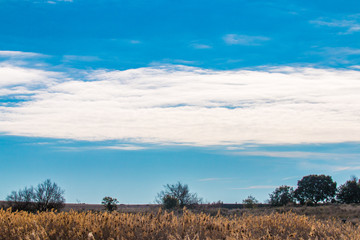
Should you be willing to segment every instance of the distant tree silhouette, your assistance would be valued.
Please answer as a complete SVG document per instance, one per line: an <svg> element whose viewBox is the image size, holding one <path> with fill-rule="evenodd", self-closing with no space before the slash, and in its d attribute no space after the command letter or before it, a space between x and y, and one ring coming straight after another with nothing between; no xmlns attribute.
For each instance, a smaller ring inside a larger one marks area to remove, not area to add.
<svg viewBox="0 0 360 240"><path fill-rule="evenodd" d="M104 197L102 201L102 205L104 206L107 211L111 212L117 209L117 205L119 202L116 198L112 198L112 197L107 196L105 197Z"/></svg>
<svg viewBox="0 0 360 240"><path fill-rule="evenodd" d="M251 195L250 194L247 198L242 201L242 202L245 206L247 208L253 208L259 203L257 199Z"/></svg>
<svg viewBox="0 0 360 240"><path fill-rule="evenodd" d="M18 191L19 192L14 191L9 195L7 196L6 201L7 199L9 205L12 209L14 211L26 211L33 212L37 209L35 209L34 196L34 191L33 187L27 188L27 187L23 189Z"/></svg>
<svg viewBox="0 0 360 240"><path fill-rule="evenodd" d="M286 205L289 203L295 202L294 201L294 190L293 188L289 186L284 185L275 189L274 192L269 195L270 197L269 203L273 206L281 206Z"/></svg>
<svg viewBox="0 0 360 240"><path fill-rule="evenodd" d="M342 203L360 203L360 181L355 177L354 177L350 180L349 180L338 188L338 190L337 199Z"/></svg>
<svg viewBox="0 0 360 240"><path fill-rule="evenodd" d="M307 203L312 204L316 204L320 202L326 202L334 199L337 190L336 186L336 182L333 181L331 176L319 175L309 175L304 177L298 181L298 187L294 193L297 200L302 204Z"/></svg>
<svg viewBox="0 0 360 240"><path fill-rule="evenodd" d="M167 209L172 209L177 207L181 204L179 204L179 200L176 198L172 196L168 195L167 195L163 197L162 202L164 208Z"/></svg>
<svg viewBox="0 0 360 240"><path fill-rule="evenodd" d="M56 183L52 183L50 179L48 179L41 183L34 189L34 201L36 204L36 209L40 211L46 211L54 209L54 210L58 210L64 207L65 200L63 196L65 191L61 189Z"/></svg>
<svg viewBox="0 0 360 240"><path fill-rule="evenodd" d="M14 191L9 195L8 195L6 199L14 211L18 210L31 211L46 211L54 209L54 210L58 210L64 207L65 200L63 196L64 192L56 183L52 183L50 179L46 179L43 183L39 184L36 188L32 187L28 188L27 187L22 190L17 191L19 192Z"/></svg>
<svg viewBox="0 0 360 240"><path fill-rule="evenodd" d="M175 184L168 184L163 187L166 188L159 193L158 194L156 200L159 204L161 204L165 205L165 200L170 202L170 198L176 199L178 201L178 205L181 207L197 204L201 203L202 199L198 197L196 193L191 193L187 184L183 184L179 182ZM175 204L175 201L171 200L173 205L174 202Z"/></svg>

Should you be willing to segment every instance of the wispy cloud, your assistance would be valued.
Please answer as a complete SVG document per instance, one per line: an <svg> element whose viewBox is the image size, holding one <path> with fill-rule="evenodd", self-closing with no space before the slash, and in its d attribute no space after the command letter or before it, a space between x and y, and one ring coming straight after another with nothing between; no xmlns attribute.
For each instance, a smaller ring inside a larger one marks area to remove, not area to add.
<svg viewBox="0 0 360 240"><path fill-rule="evenodd" d="M74 1L72 0L48 0L50 1L46 1L46 3L53 4L55 4L59 2L69 2L69 3Z"/></svg>
<svg viewBox="0 0 360 240"><path fill-rule="evenodd" d="M230 146L225 148L228 150L232 150L230 151L237 150L244 150L245 148L246 147L234 146Z"/></svg>
<svg viewBox="0 0 360 240"><path fill-rule="evenodd" d="M205 44L194 43L190 45L192 46L192 47L196 49L211 49L212 47L212 46Z"/></svg>
<svg viewBox="0 0 360 240"><path fill-rule="evenodd" d="M243 190L258 189L273 189L279 186L265 185L257 185L255 186L244 187L238 188L230 188L233 190Z"/></svg>
<svg viewBox="0 0 360 240"><path fill-rule="evenodd" d="M165 144L182 144L202 146L217 145L237 146L245 143L272 144L330 143L339 142L360 141L360 112L360 72L355 70L323 69L292 67L265 67L260 70L246 70L220 71L183 66L166 65L120 71L104 70L80 72L73 76L69 73L60 73L8 65L0 65L0 94L19 96L28 92L32 94L31 98L15 107L0 106L0 132L13 135L30 136L93 141L102 140L122 140L127 142ZM294 156L290 153L265 153L274 156ZM299 158L302 153L296 153Z"/></svg>
<svg viewBox="0 0 360 240"><path fill-rule="evenodd" d="M99 57L95 56L87 56L71 55L64 55L63 57L63 61L66 62L76 61L89 62L100 61L101 59Z"/></svg>
<svg viewBox="0 0 360 240"><path fill-rule="evenodd" d="M315 51L311 51L310 54L323 56L325 62L330 63L350 64L351 60L348 59L353 56L360 55L360 49L347 47L325 47L319 49Z"/></svg>
<svg viewBox="0 0 360 240"><path fill-rule="evenodd" d="M199 179L198 181L203 182L207 182L222 181L227 181L232 179L234 178L203 178L205 179Z"/></svg>
<svg viewBox="0 0 360 240"><path fill-rule="evenodd" d="M119 145L99 146L69 146L55 147L58 149L62 151L80 151L99 150L115 150L128 151L132 151L145 150L149 148L147 147L137 145L125 144L123 145Z"/></svg>
<svg viewBox="0 0 360 240"><path fill-rule="evenodd" d="M158 67L162 68L164 65L173 64L179 64L184 65L184 64L188 65L192 65L193 66L199 64L199 62L191 60L179 59L172 59L166 58L159 62L153 62L149 65L153 67Z"/></svg>
<svg viewBox="0 0 360 240"><path fill-rule="evenodd" d="M223 37L223 39L227 45L236 45L255 46L261 45L265 42L270 40L270 38L262 36L254 36L244 35L232 34L228 34Z"/></svg>
<svg viewBox="0 0 360 240"><path fill-rule="evenodd" d="M130 43L133 44L141 44L142 42L138 40L130 40Z"/></svg>
<svg viewBox="0 0 360 240"><path fill-rule="evenodd" d="M323 26L340 28L344 28L346 30L338 33L342 34L352 34L352 33L360 31L360 24L358 20L356 19L346 20L328 19L324 19L320 18L320 19L310 21L311 24L314 24L319 26Z"/></svg>
<svg viewBox="0 0 360 240"><path fill-rule="evenodd" d="M336 172L349 171L353 171L360 170L360 165L340 165L330 164L326 162L322 163L317 163L304 161L299 163L299 167L303 169L311 170L316 171L314 170L319 171Z"/></svg>
<svg viewBox="0 0 360 240"><path fill-rule="evenodd" d="M240 152L233 153L231 154L250 156L264 156L268 157L285 158L304 158L325 159L335 159L333 160L340 159L348 158L356 159L360 158L360 154L350 153L331 153L315 152L293 151L244 151Z"/></svg>
<svg viewBox="0 0 360 240"><path fill-rule="evenodd" d="M15 51L8 51L2 50L4 51L0 51L0 59L1 57L10 58L28 58L41 57L45 57L46 55L38 53L31 52Z"/></svg>
<svg viewBox="0 0 360 240"><path fill-rule="evenodd" d="M325 52L330 55L346 55L344 56L353 55L360 55L360 49L345 47L338 47L334 48L326 47L328 48L324 48Z"/></svg>
<svg viewBox="0 0 360 240"><path fill-rule="evenodd" d="M127 151L144 150L149 148L147 147L132 145L116 145L114 146L105 146L97 147L97 149L101 149L116 150L123 150Z"/></svg>
<svg viewBox="0 0 360 240"><path fill-rule="evenodd" d="M360 166L333 166L333 171L337 172L340 171L349 171L360 170Z"/></svg>
<svg viewBox="0 0 360 240"><path fill-rule="evenodd" d="M287 177L280 179L284 181L294 179L299 179L302 177L298 176L289 176L291 177Z"/></svg>

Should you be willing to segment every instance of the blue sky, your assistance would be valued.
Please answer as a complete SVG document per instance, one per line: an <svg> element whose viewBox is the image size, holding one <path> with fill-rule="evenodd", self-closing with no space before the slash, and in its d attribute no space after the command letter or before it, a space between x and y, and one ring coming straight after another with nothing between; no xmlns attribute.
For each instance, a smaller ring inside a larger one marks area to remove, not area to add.
<svg viewBox="0 0 360 240"><path fill-rule="evenodd" d="M0 199L5 199L10 192L50 178L65 189L67 202L99 203L105 195L117 197L121 203L151 203L164 184L182 181L207 201L240 202L251 194L263 202L276 187L284 184L294 186L301 177L308 174L330 174L340 185L353 175L359 176L360 106L360 18L358 1L345 1L340 5L338 1L262 1L177 1L51 0L0 0L0 159L2 167L0 173Z"/></svg>

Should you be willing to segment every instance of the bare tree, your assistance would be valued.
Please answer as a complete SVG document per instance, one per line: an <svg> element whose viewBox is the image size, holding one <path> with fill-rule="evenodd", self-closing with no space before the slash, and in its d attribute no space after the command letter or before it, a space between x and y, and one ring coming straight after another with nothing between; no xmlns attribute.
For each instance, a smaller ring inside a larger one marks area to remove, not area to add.
<svg viewBox="0 0 360 240"><path fill-rule="evenodd" d="M196 193L191 193L187 184L183 184L179 182L175 184L168 184L163 187L166 189L157 194L156 202L157 202L164 205L164 201L170 197L177 200L180 207L182 207L201 203L202 199L198 197Z"/></svg>
<svg viewBox="0 0 360 240"><path fill-rule="evenodd" d="M17 191L19 192L14 191L9 195L8 195L6 199L8 202L13 211L22 211L20 210L27 211L35 211L34 198L34 191L33 187L27 188L26 186L24 189Z"/></svg>
<svg viewBox="0 0 360 240"><path fill-rule="evenodd" d="M45 211L53 209L61 209L64 205L65 200L63 196L64 192L56 183L52 183L50 179L48 179L40 184L35 188L31 186L30 188L26 187L22 190L17 191L19 192L14 191L9 195L8 195L6 199L14 211L18 210L21 211L21 210L33 212L36 211Z"/></svg>
<svg viewBox="0 0 360 240"><path fill-rule="evenodd" d="M40 211L47 211L53 209L60 209L65 206L64 205L65 200L63 196L65 191L61 189L56 183L52 183L50 179L47 179L42 183L37 186L34 191L34 201L36 205L36 209Z"/></svg>

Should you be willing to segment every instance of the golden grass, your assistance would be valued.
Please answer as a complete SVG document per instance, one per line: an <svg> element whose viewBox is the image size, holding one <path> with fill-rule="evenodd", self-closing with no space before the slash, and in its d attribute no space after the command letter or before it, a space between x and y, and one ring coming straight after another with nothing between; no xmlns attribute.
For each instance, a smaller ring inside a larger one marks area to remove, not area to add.
<svg viewBox="0 0 360 240"><path fill-rule="evenodd" d="M273 213L269 215L257 216L249 215L225 217L220 215L212 216L203 213L195 214L185 209L182 215L177 216L173 213L159 210L157 214L149 213L111 213L101 212L97 213L89 212L44 212L35 214L24 212L12 212L8 210L0 210L0 239L13 240L26 239L30 240L63 239L69 240L86 239L117 239L121 240L128 239L151 239L158 240L167 239L171 240L184 239L188 240L203 239L222 239L226 240L245 239L334 239L360 239L360 229L350 224L344 224L334 219L328 220L317 220L312 217L303 216L292 213Z"/></svg>

